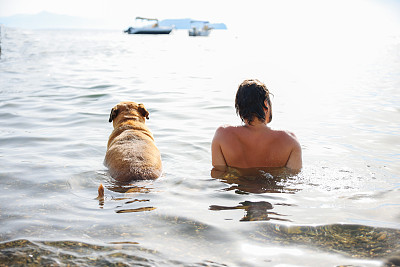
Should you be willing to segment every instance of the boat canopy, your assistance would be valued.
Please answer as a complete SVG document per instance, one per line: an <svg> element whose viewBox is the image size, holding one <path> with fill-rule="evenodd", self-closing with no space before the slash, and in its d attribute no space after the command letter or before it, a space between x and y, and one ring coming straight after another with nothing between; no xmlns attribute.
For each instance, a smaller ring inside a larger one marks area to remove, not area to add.
<svg viewBox="0 0 400 267"><path fill-rule="evenodd" d="M152 18L137 17L135 18L138 20L142 20L157 21L158 23L158 19Z"/></svg>
<svg viewBox="0 0 400 267"><path fill-rule="evenodd" d="M209 22L210 21L205 21L195 20L191 20L190 23L203 23L208 24Z"/></svg>

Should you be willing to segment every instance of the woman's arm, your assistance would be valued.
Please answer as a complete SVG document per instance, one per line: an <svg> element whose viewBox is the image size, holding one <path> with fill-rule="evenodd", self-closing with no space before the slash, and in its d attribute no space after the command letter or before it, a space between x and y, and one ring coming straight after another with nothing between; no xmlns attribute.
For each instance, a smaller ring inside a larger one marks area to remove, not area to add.
<svg viewBox="0 0 400 267"><path fill-rule="evenodd" d="M212 141L212 164L214 167L223 166L227 166L221 147L221 143L220 142L222 138L223 132L222 134L223 129L224 128L220 127L216 130L214 137Z"/></svg>
<svg viewBox="0 0 400 267"><path fill-rule="evenodd" d="M294 171L300 171L302 167L302 152L300 144L294 134L290 134L293 139L293 147L290 155L288 160L286 164L286 167Z"/></svg>

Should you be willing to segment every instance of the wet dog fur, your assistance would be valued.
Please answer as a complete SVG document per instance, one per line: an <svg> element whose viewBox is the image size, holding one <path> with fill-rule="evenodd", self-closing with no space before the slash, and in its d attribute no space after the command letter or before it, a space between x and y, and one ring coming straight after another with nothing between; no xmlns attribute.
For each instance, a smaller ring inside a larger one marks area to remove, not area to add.
<svg viewBox="0 0 400 267"><path fill-rule="evenodd" d="M154 142L154 138L150 130L145 124L146 119L149 119L149 113L143 104L138 104L134 102L121 102L111 109L109 122L113 122L113 130L109 138L104 163L109 170L110 175L115 179L120 182L126 183L135 180L153 180L158 178L162 172L162 165L160 153ZM104 188L99 189L99 196L104 193Z"/></svg>

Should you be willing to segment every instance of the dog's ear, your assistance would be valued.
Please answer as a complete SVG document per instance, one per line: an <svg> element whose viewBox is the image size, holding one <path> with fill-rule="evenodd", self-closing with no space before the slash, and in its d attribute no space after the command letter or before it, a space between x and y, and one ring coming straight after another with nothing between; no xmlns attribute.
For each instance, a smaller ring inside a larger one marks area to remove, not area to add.
<svg viewBox="0 0 400 267"><path fill-rule="evenodd" d="M147 119L149 119L149 113L146 108L145 108L143 104L139 104L138 106L138 110L142 116L146 118Z"/></svg>
<svg viewBox="0 0 400 267"><path fill-rule="evenodd" d="M112 108L110 113L109 122L112 122L117 116L119 111L117 107L113 107L115 108Z"/></svg>

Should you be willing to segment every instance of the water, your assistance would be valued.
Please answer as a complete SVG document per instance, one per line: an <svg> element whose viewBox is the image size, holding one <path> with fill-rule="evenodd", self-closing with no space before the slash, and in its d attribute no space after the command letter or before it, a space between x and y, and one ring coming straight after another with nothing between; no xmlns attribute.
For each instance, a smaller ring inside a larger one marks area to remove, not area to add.
<svg viewBox="0 0 400 267"><path fill-rule="evenodd" d="M189 38L186 32L176 32L168 36L131 36L118 31L27 30L3 28L0 67L0 124L0 262L5 265L62 265L219 266L381 266L383 261L400 251L400 124L400 38L396 36L365 43L350 42L346 45L329 44L329 40L314 40L310 47L305 40L296 42L289 36L271 38L251 37L228 31L215 31L207 38ZM294 131L303 147L303 171L294 177L282 169L230 170L223 174L212 173L210 146L215 129L221 124L241 124L233 107L237 86L244 78L257 78L265 82L274 95L272 127ZM120 101L133 101L145 104L151 115L147 123L162 154L163 174L158 180L119 185L110 178L103 163L108 137L112 130L108 118L111 108ZM99 183L105 184L105 201L96 200Z"/></svg>

